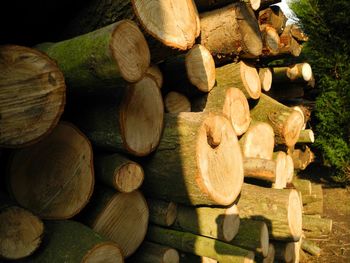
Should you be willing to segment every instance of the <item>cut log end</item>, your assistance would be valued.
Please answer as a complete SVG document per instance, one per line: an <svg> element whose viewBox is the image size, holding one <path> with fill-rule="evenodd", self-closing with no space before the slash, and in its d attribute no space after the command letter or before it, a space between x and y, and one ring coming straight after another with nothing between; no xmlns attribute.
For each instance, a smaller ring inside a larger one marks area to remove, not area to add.
<svg viewBox="0 0 350 263"><path fill-rule="evenodd" d="M211 54L204 46L200 45L195 45L188 53L186 56L186 69L188 77L191 83L195 86L201 91L205 92L209 92L214 86L215 82L215 65L214 60Z"/></svg>
<svg viewBox="0 0 350 263"><path fill-rule="evenodd" d="M86 254L82 260L82 263L93 263L97 262L116 263L123 263L124 261L122 253L120 249L117 245L117 244L110 242L104 242L106 243L99 244L94 247L90 250L88 254Z"/></svg>
<svg viewBox="0 0 350 263"><path fill-rule="evenodd" d="M116 189L120 192L130 193L131 192L139 188L141 185L143 181L144 177L144 173L142 167L138 164L133 162L129 162L129 163L124 164L121 168L116 170L115 173L116 173L114 179L115 179L114 183L115 189Z"/></svg>
<svg viewBox="0 0 350 263"><path fill-rule="evenodd" d="M112 35L110 46L113 55L118 65L121 75L126 81L131 82L135 82L141 79L144 74L148 68L150 64L150 53L147 42L142 33L135 23L129 20L122 20L121 22L117 23Z"/></svg>
<svg viewBox="0 0 350 263"><path fill-rule="evenodd" d="M11 160L9 171L9 189L18 203L36 213L42 218L51 219L68 219L79 213L89 200L93 190L94 182L94 176L92 166L92 150L91 145L87 138L75 127L69 123L61 122L48 137L34 145L15 152Z"/></svg>
<svg viewBox="0 0 350 263"><path fill-rule="evenodd" d="M164 45L182 50L186 50L193 45L198 33L198 13L193 1L192 0L166 1L158 1L150 0L152 1L131 0L136 15L147 32L155 38L163 43Z"/></svg>
<svg viewBox="0 0 350 263"><path fill-rule="evenodd" d="M232 124L235 132L237 136L239 136L246 132L249 126L251 121L248 102L243 92L236 88L230 88L226 90L226 95L224 103L223 110L224 115L228 117Z"/></svg>
<svg viewBox="0 0 350 263"><path fill-rule="evenodd" d="M237 205L232 205L230 208L226 209L225 216L223 222L223 238L227 241L229 242L230 241L235 237L239 230L239 226L240 222L239 214L238 210Z"/></svg>
<svg viewBox="0 0 350 263"><path fill-rule="evenodd" d="M128 93L128 97L123 101L120 112L120 124L124 145L129 152L137 156L144 156L155 150L159 143L163 127L164 106L160 91L154 79L150 75L146 75L143 79L136 83L130 86L131 92Z"/></svg>
<svg viewBox="0 0 350 263"><path fill-rule="evenodd" d="M265 91L267 92L268 91L271 89L272 81L272 72L270 68L260 68L259 71L259 75L261 83L261 88Z"/></svg>
<svg viewBox="0 0 350 263"><path fill-rule="evenodd" d="M231 124L224 116L210 114L204 121L200 129L197 141L197 157L199 169L198 183L205 193L206 193L216 202L223 205L229 205L235 200L240 192L243 181L243 164L241 152L235 133ZM225 179L225 184L221 183Z"/></svg>
<svg viewBox="0 0 350 263"><path fill-rule="evenodd" d="M183 95L180 93L174 91L170 91L166 96L164 102L166 111L169 113L175 113L186 112L190 112L191 110L191 104L187 97Z"/></svg>
<svg viewBox="0 0 350 263"><path fill-rule="evenodd" d="M261 252L264 257L267 257L269 252L269 236L268 229L266 224L261 224L261 233L260 240L261 248Z"/></svg>
<svg viewBox="0 0 350 263"><path fill-rule="evenodd" d="M54 62L46 55L38 51L25 47L10 45L0 46L0 70L1 74L0 81L0 146L12 148L26 146L35 142L50 132L56 126L64 108L66 88L63 75Z"/></svg>
<svg viewBox="0 0 350 263"><path fill-rule="evenodd" d="M251 99L257 99L260 97L261 91L261 84L259 76L257 71L256 68L248 65L243 62L240 62L241 64L240 70L241 76L243 82L247 92L249 95Z"/></svg>
<svg viewBox="0 0 350 263"><path fill-rule="evenodd" d="M304 120L303 116L300 112L296 111L293 111L289 116L285 122L284 125L282 133L285 140L285 144L290 147L295 145L299 138L300 132L301 131L304 124Z"/></svg>
<svg viewBox="0 0 350 263"><path fill-rule="evenodd" d="M180 259L179 254L180 253L176 252L178 251L172 248L170 248L164 253L163 257L163 261L161 262L166 263L175 263L179 262Z"/></svg>
<svg viewBox="0 0 350 263"><path fill-rule="evenodd" d="M280 39L277 31L276 30L276 29L269 25L264 25L262 32L263 33L264 41L264 46L267 50L269 54L274 55L278 54L279 50Z"/></svg>
<svg viewBox="0 0 350 263"><path fill-rule="evenodd" d="M310 81L313 75L312 73L312 69L310 65L311 64L305 63L303 63L302 70L302 75L304 80L306 81Z"/></svg>
<svg viewBox="0 0 350 263"><path fill-rule="evenodd" d="M173 202L170 202L167 209L166 218L166 225L169 226L173 224L175 222L177 213L177 204Z"/></svg>
<svg viewBox="0 0 350 263"><path fill-rule="evenodd" d="M260 7L261 0L250 0L250 4L253 10L258 10Z"/></svg>
<svg viewBox="0 0 350 263"><path fill-rule="evenodd" d="M275 156L276 168L276 177L275 182L272 186L276 189L281 189L285 188L286 184L286 156L287 156L284 152L280 151L278 151L276 157Z"/></svg>
<svg viewBox="0 0 350 263"><path fill-rule="evenodd" d="M299 196L298 192L296 190L292 190L290 193L288 207L288 220L291 233L295 239L294 241L298 241L301 236L302 232L302 205Z"/></svg>
<svg viewBox="0 0 350 263"><path fill-rule="evenodd" d="M28 256L34 252L39 246L41 242L44 231L44 227L42 221L31 213L19 207L9 207L0 212L0 258L12 260L20 259Z"/></svg>
<svg viewBox="0 0 350 263"><path fill-rule="evenodd" d="M149 67L146 73L147 73L152 76L155 80L159 88L162 88L163 84L163 75L158 66L159 65L153 65Z"/></svg>
<svg viewBox="0 0 350 263"><path fill-rule="evenodd" d="M289 154L287 155L286 156L286 172L285 170L286 176L286 182L288 183L292 183L292 182L294 175L294 163L292 158Z"/></svg>

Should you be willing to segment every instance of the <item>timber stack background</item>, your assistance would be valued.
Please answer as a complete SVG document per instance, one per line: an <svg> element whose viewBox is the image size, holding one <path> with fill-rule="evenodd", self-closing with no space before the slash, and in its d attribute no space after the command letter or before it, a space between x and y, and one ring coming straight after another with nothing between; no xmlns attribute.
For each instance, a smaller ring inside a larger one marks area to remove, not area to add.
<svg viewBox="0 0 350 263"><path fill-rule="evenodd" d="M60 26L55 37L38 37L25 46L7 44L0 46L0 259L27 262L273 262L307 262L309 255L320 256L321 250L313 240L327 238L332 229L332 220L323 218L323 188L297 176L298 171L305 169L315 158L309 146L315 141L309 121L313 102L305 99L315 85L311 65L298 59L307 36L295 25L286 25L287 19L279 7L274 5L279 0L219 1L184 0L174 1L159 0L103 1L91 0L72 13L71 18Z"/></svg>

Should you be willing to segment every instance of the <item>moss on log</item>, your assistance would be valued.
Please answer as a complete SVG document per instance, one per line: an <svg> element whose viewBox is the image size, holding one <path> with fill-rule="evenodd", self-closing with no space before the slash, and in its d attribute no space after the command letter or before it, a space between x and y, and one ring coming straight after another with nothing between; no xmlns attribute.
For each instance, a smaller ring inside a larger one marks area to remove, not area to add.
<svg viewBox="0 0 350 263"><path fill-rule="evenodd" d="M323 238L327 238L331 234L332 228L332 223L333 223L332 219L320 218L308 215L303 215L303 228L304 234L306 238L314 238L318 239Z"/></svg>

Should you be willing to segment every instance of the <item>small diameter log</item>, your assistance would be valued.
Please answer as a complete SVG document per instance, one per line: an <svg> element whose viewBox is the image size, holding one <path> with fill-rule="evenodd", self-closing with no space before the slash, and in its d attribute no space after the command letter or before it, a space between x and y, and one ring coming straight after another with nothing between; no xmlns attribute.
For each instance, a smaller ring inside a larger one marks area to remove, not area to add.
<svg viewBox="0 0 350 263"><path fill-rule="evenodd" d="M295 110L299 111L304 117L304 125L302 129L303 130L307 129L306 128L306 126L309 121L311 117L311 109L309 107L301 105L297 106L293 106L292 108Z"/></svg>
<svg viewBox="0 0 350 263"><path fill-rule="evenodd" d="M311 191L311 193L313 196L314 194L317 199L317 200L313 202L307 203L304 205L303 210L304 214L308 215L323 214L323 193L322 186L320 185L312 184Z"/></svg>
<svg viewBox="0 0 350 263"><path fill-rule="evenodd" d="M74 262L89 263L100 262L123 263L124 261L122 253L118 245L99 235L89 228L77 222L66 220L60 221L45 221L45 233L47 237L44 241L42 248L37 252L23 262L40 262L45 263L58 262Z"/></svg>
<svg viewBox="0 0 350 263"><path fill-rule="evenodd" d="M292 157L295 169L303 170L314 160L315 156L314 154L308 146L306 146L304 150L300 149L295 149L292 153Z"/></svg>
<svg viewBox="0 0 350 263"><path fill-rule="evenodd" d="M303 215L303 228L304 234L306 238L314 238L318 239L322 238L326 238L331 234L332 228L332 220L330 219L322 218L318 218L313 216L307 215Z"/></svg>
<svg viewBox="0 0 350 263"><path fill-rule="evenodd" d="M254 253L252 252L226 243L213 239L184 232L173 230L163 228L155 226L149 226L146 238L151 241L154 242L173 247L182 251L194 254L200 256L208 257L216 260L222 263L237 263L242 262L246 263L250 262L254 262Z"/></svg>
<svg viewBox="0 0 350 263"><path fill-rule="evenodd" d="M103 98L99 100L95 98L89 103L78 109L75 109L74 116L75 121L78 125L89 138L95 146L116 152L126 152L138 156L145 156L155 150L159 143L163 127L164 106L160 91L154 79L150 76L146 74L139 82L129 85L120 91L124 94L117 97Z"/></svg>
<svg viewBox="0 0 350 263"><path fill-rule="evenodd" d="M240 224L238 233L233 240L229 243L233 245L241 247L248 250L254 251L256 255L260 255L262 257L267 257L269 248L269 235L267 226L264 222L260 221L256 221L248 219L242 219Z"/></svg>
<svg viewBox="0 0 350 263"><path fill-rule="evenodd" d="M94 164L96 178L105 184L115 189L120 192L132 192L140 187L144 179L144 173L142 167L138 164L119 154L100 154L95 157Z"/></svg>
<svg viewBox="0 0 350 263"><path fill-rule="evenodd" d="M240 227L240 221L238 213L237 205L233 205L228 208L197 207L197 208L185 206L178 206L177 215L176 219L174 223L171 228L181 231L188 232L199 235L209 237L226 242L230 242L236 235Z"/></svg>
<svg viewBox="0 0 350 263"><path fill-rule="evenodd" d="M279 83L281 84L273 84L271 90L266 94L269 96L279 101L294 99L304 97L305 92L304 91L304 87L300 85L291 84L287 85L283 84Z"/></svg>
<svg viewBox="0 0 350 263"><path fill-rule="evenodd" d="M279 52L280 43L280 39L276 29L272 26L268 24L264 24L260 26L260 27L262 38L263 43L262 56L266 56L277 55Z"/></svg>
<svg viewBox="0 0 350 263"><path fill-rule="evenodd" d="M17 206L5 203L1 203L0 206L0 259L13 260L17 260L28 256L38 249L41 243L44 232L44 226L41 220L30 212Z"/></svg>
<svg viewBox="0 0 350 263"><path fill-rule="evenodd" d="M303 196L306 196L311 195L312 188L311 183L309 180L302 179L295 177L294 177L292 181L293 184L296 189L301 192Z"/></svg>
<svg viewBox="0 0 350 263"><path fill-rule="evenodd" d="M262 159L271 160L273 155L274 141L274 132L272 128L269 124L262 122L252 122L246 132L241 138L239 142L244 156L246 158L258 158Z"/></svg>
<svg viewBox="0 0 350 263"><path fill-rule="evenodd" d="M243 218L248 218L263 221L267 224L269 231L270 238L275 240L292 241L299 240L302 232L302 217L301 204L297 190L291 189L285 189L281 190L275 189L265 188L247 184L243 184L241 197L238 203L238 208L240 212L240 216Z"/></svg>
<svg viewBox="0 0 350 263"><path fill-rule="evenodd" d="M195 0L195 3L197 7L199 12L203 12L205 11L217 9L232 3L233 2L239 2L239 0L233 0L235 1L229 0L217 0L213 1L201 0ZM245 1L250 4L253 10L255 10L259 9L261 0L247 0L249 1Z"/></svg>
<svg viewBox="0 0 350 263"><path fill-rule="evenodd" d="M149 209L149 221L153 223L154 224L162 226L171 226L175 222L177 214L177 204L173 202L168 202L160 200L147 198L147 202Z"/></svg>
<svg viewBox="0 0 350 263"><path fill-rule="evenodd" d="M251 117L255 120L269 123L273 129L275 134L275 144L284 144L289 147L294 146L297 141L299 137L300 132L304 122L303 116L299 112L295 111L271 98L263 94L261 94L260 98L257 102L255 106L251 110Z"/></svg>
<svg viewBox="0 0 350 263"><path fill-rule="evenodd" d="M163 75L161 71L160 70L158 65L153 64L147 69L146 73L152 76L156 82L159 88L161 89L163 85Z"/></svg>
<svg viewBox="0 0 350 263"><path fill-rule="evenodd" d="M168 113L165 117L165 126L161 142L156 152L149 159L144 162L144 167L146 174L143 190L150 196L185 204L200 205L209 205L213 204L224 205L230 205L236 198L240 192L243 181L243 165L242 156L238 141L231 124L224 116L207 113L181 113L176 115Z"/></svg>
<svg viewBox="0 0 350 263"><path fill-rule="evenodd" d="M259 76L256 68L251 66L247 64L242 61L241 62L228 64L224 66L220 67L216 69L216 78L217 86L226 87L230 86L236 88L240 89L245 95L249 99L259 99L261 92L261 85Z"/></svg>
<svg viewBox="0 0 350 263"><path fill-rule="evenodd" d="M46 53L52 58L57 61L58 65L64 74L67 83L71 89L77 92L98 92L98 88L114 87L119 85L122 80L130 82L135 82L140 80L150 65L150 55L147 43L143 35L135 23L129 20L123 20L92 32L71 39L56 43L46 43L35 46Z"/></svg>
<svg viewBox="0 0 350 263"><path fill-rule="evenodd" d="M283 262L290 263L299 263L299 256L301 245L300 246L301 239L300 242L275 242L273 243L275 248L275 259L276 259Z"/></svg>
<svg viewBox="0 0 350 263"><path fill-rule="evenodd" d="M207 95L196 98L192 101L192 111L201 111L223 113L230 121L232 125L237 136L239 136L246 132L249 126L251 121L248 102L244 94L240 89L234 88L230 86L226 87L222 87L217 84Z"/></svg>
<svg viewBox="0 0 350 263"><path fill-rule="evenodd" d="M321 255L321 248L314 242L310 240L304 239L303 239L301 244L301 248L305 251L312 255L317 257Z"/></svg>
<svg viewBox="0 0 350 263"><path fill-rule="evenodd" d="M127 257L136 251L144 239L147 229L149 217L149 212L146 201L143 196L142 193L136 190L131 193L120 193L116 192L111 189L99 186L95 191L92 201L87 210L85 211L84 220L93 230L118 244L121 249L124 256Z"/></svg>
<svg viewBox="0 0 350 263"><path fill-rule="evenodd" d="M144 241L140 247L132 257L130 258L130 262L145 263L176 263L180 262L180 257L178 252L176 249L166 246L160 245L155 243Z"/></svg>
<svg viewBox="0 0 350 263"><path fill-rule="evenodd" d="M314 143L314 139L315 140L313 131L311 129L307 129L305 130L301 130L297 143Z"/></svg>
<svg viewBox="0 0 350 263"><path fill-rule="evenodd" d="M217 260L206 257L199 256L189 253L183 253L183 251L180 255L180 263L218 263L218 261Z"/></svg>
<svg viewBox="0 0 350 263"><path fill-rule="evenodd" d="M281 151L277 151L279 152L274 153L274 159L276 163L276 179L272 186L273 188L278 189L282 189L286 187L287 182L288 178L287 169L287 154Z"/></svg>
<svg viewBox="0 0 350 263"><path fill-rule="evenodd" d="M276 83L287 83L291 82L295 83L299 82L304 83L310 81L312 77L312 71L311 66L307 63L300 63L287 67L274 67L273 70L273 82Z"/></svg>
<svg viewBox="0 0 350 263"><path fill-rule="evenodd" d="M295 57L297 57L300 55L302 48L302 47L294 38L291 33L291 26L289 25L285 27L282 33L281 35L280 33L280 40L279 55L291 55Z"/></svg>
<svg viewBox="0 0 350 263"><path fill-rule="evenodd" d="M262 90L266 92L270 90L271 89L272 81L272 70L269 68L259 68L259 77L261 82L261 86Z"/></svg>
<svg viewBox="0 0 350 263"><path fill-rule="evenodd" d="M165 97L164 102L166 112L171 113L190 112L191 112L191 103L188 98L184 95L180 93L174 91L170 91Z"/></svg>
<svg viewBox="0 0 350 263"><path fill-rule="evenodd" d="M259 25L263 25L267 24L272 26L272 27L276 29L277 33L280 34L282 33L285 27L287 20L287 18L280 7L276 5L272 6L270 6L270 7L260 11L259 14L258 19Z"/></svg>
<svg viewBox="0 0 350 263"><path fill-rule="evenodd" d="M56 125L64 109L66 88L63 75L54 61L44 54L35 50L30 48L12 45L0 46L0 117L0 147L20 147L29 145L38 141L43 137L51 132Z"/></svg>
<svg viewBox="0 0 350 263"><path fill-rule="evenodd" d="M60 122L50 135L38 143L14 152L9 164L8 181L8 185L9 191L15 199L21 206L25 207L41 217L47 219L68 219L79 213L89 200L93 190L94 184L93 161L91 144L85 136L75 127L71 123Z"/></svg>
<svg viewBox="0 0 350 263"><path fill-rule="evenodd" d="M229 5L222 8L200 14L200 21L201 31L200 44L204 46L212 53L214 57L220 61L221 58L235 56L243 54L255 57L259 56L262 51L262 41L258 23L256 19L253 11L248 4L241 2Z"/></svg>

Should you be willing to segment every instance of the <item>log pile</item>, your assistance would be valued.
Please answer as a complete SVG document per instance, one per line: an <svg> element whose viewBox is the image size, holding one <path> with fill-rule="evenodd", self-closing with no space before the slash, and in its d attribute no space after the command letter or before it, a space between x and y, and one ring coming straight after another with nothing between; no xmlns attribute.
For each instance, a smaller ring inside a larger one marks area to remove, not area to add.
<svg viewBox="0 0 350 263"><path fill-rule="evenodd" d="M154 0L102 1L92 0L87 3L65 31L65 39L56 43L39 43L33 48L7 45L0 47L0 69L7 74L0 78L0 146L10 148L21 148L11 152L6 175L8 193L12 198L13 205L0 206L0 258L40 262L153 262L272 262L276 259L298 263L300 248L318 256L319 248L311 243L311 238L328 236L331 231L331 221L314 215L322 214L323 203L322 190L294 176L295 169L304 169L313 159L311 150L306 146L314 141L312 129L304 129L309 117L301 108L294 109L279 102L276 93L278 85L282 91L309 84L312 79L311 67L307 63L270 68L257 66L257 62L284 56L298 56L306 36L294 26L285 26L285 16L278 7L269 5L279 1L200 1L184 0L178 1ZM27 233L20 223L4 227L10 221L30 221L31 227ZM11 231L18 233L20 241L7 236ZM69 98L62 117L67 92Z"/></svg>

